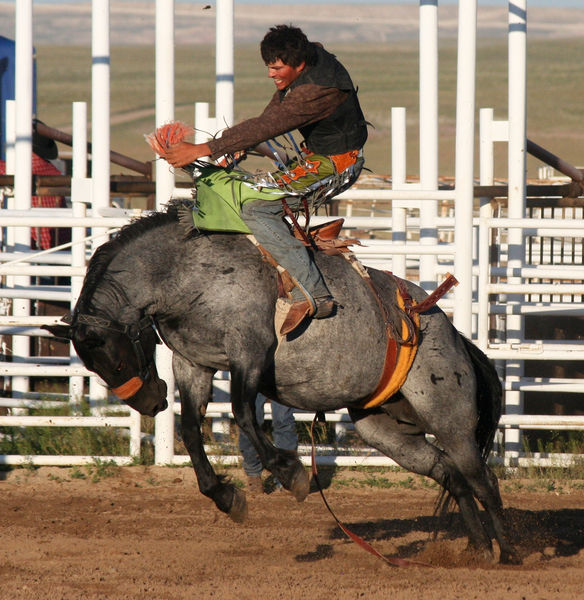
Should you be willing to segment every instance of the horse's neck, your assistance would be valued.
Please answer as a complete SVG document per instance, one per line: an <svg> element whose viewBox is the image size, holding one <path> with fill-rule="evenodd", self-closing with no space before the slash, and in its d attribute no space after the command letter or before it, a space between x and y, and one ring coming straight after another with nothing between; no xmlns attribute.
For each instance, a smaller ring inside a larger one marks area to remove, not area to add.
<svg viewBox="0 0 584 600"><path fill-rule="evenodd" d="M127 297L126 304L149 314L181 315L187 309L196 311L196 297L200 295L222 275L221 265L231 267L238 271L242 264L247 265L242 276L248 280L252 272L257 276L256 261L261 263L261 256L249 241L243 236L205 236L184 240L184 233L177 224L170 224L148 231L122 248L111 263L105 278L103 294L100 300L105 307L110 302L122 303L123 296ZM211 268L214 263L218 269ZM202 304L206 311L207 304ZM248 265L254 263L253 269Z"/></svg>
<svg viewBox="0 0 584 600"><path fill-rule="evenodd" d="M157 235L152 235L158 232L148 232L141 238L134 240L121 249L111 262L94 296L94 306L106 312L120 314L140 313L146 310L153 313L165 294L160 286L150 284L157 279L156 274L165 272L165 264L170 262L169 255L177 251L173 242L173 234L165 235L162 231Z"/></svg>
<svg viewBox="0 0 584 600"><path fill-rule="evenodd" d="M92 296L90 304L94 313L117 321L126 322L132 322L140 312L139 307L138 308L132 300L134 295L130 289L120 284L119 278L113 278L106 274Z"/></svg>

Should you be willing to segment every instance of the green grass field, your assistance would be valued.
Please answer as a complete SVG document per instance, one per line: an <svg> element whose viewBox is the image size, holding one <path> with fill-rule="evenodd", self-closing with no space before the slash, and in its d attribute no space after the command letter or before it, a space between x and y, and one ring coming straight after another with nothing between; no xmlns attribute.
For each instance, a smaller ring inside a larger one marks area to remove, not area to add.
<svg viewBox="0 0 584 600"><path fill-rule="evenodd" d="M408 175L418 175L418 55L416 42L329 46L348 67L359 90L361 100L367 120L373 125L366 148L367 166L376 173L389 174L391 170L390 133L390 112L392 106L405 106L408 112ZM584 55L584 40L552 40L536 39L528 44L528 137L573 164L584 165L584 129L579 122L584 86L579 57ZM136 46L111 49L111 129L113 149L142 160L149 160L153 155L142 137L154 128L154 49L149 47ZM72 101L91 101L91 58L89 48L37 46L38 95L37 116L52 127L70 130ZM192 123L195 101L214 102L215 46L176 47L176 81L175 86L176 118ZM507 106L507 46L505 40L481 40L477 52L477 112L480 107L494 107L496 119L505 119ZM235 48L236 121L259 114L274 90L255 45ZM440 176L454 176L454 150L456 82L456 42L451 40L443 42L440 51L439 106L440 124ZM497 154L495 174L499 177L506 177L506 150L503 144ZM528 162L528 176L535 177L539 163L532 158Z"/></svg>

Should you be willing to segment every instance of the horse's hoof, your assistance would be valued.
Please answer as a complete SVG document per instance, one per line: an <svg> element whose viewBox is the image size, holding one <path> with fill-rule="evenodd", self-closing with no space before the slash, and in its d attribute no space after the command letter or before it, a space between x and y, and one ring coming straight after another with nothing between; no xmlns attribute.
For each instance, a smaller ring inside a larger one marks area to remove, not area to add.
<svg viewBox="0 0 584 600"><path fill-rule="evenodd" d="M237 523L242 523L246 520L248 511L245 493L236 488L234 488L233 500L231 508L228 513L230 518Z"/></svg>
<svg viewBox="0 0 584 600"><path fill-rule="evenodd" d="M300 466L300 467L296 472L293 478L291 483L290 490L298 502L304 501L308 495L310 490L310 482L308 476L304 467Z"/></svg>

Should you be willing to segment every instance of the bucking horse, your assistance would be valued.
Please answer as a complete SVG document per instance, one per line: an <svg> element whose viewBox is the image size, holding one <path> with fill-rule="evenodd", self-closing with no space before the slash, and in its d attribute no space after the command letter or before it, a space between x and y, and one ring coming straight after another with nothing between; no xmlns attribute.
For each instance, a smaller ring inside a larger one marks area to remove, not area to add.
<svg viewBox="0 0 584 600"><path fill-rule="evenodd" d="M278 297L277 272L244 235L203 231L186 233L171 205L166 211L154 212L123 227L110 241L99 247L91 258L78 302L63 323L46 327L56 336L70 340L87 368L98 374L119 397L142 414L153 416L167 408L166 385L158 376L154 359L158 335L173 352L173 374L180 394L182 435L197 476L199 489L236 522L246 517L246 494L227 479L216 474L205 453L201 425L212 394L213 376L219 370L230 372L232 409L236 422L257 449L263 464L301 502L309 492L309 478L297 455L275 448L256 422L254 406L258 392L282 404L306 411L328 412L345 407L361 438L405 469L431 478L442 486L445 497L456 500L468 533L468 550L493 557L492 531L498 544L501 563L520 563L518 554L508 539L497 479L486 463L501 412L502 389L496 372L484 353L458 332L437 305L419 313L415 333L417 348L402 384L372 404L371 399L379 385L388 355L388 313L379 306L396 307L398 297L410 297L413 303L423 303L428 294L416 285L376 269L366 268L370 283L342 256L316 252L314 256L337 302L336 315L322 320L306 319L298 328L282 338L274 324ZM484 526L476 499L485 509L489 522ZM398 318L397 337L412 338L400 330Z"/></svg>

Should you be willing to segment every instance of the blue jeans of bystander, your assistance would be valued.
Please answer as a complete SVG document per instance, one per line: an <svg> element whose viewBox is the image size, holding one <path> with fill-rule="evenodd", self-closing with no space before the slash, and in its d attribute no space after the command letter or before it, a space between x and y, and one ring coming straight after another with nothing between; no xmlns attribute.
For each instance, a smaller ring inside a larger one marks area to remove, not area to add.
<svg viewBox="0 0 584 600"><path fill-rule="evenodd" d="M276 402L272 401L272 423L274 444L278 448L289 450L296 450L298 445L298 440L295 421L292 408L284 406ZM247 476L260 476L262 472L263 467L256 450L249 440L249 439L240 429L239 434L239 447L243 457L243 468ZM259 394L256 400L256 417L260 426L264 420L264 404L267 400L263 395Z"/></svg>

